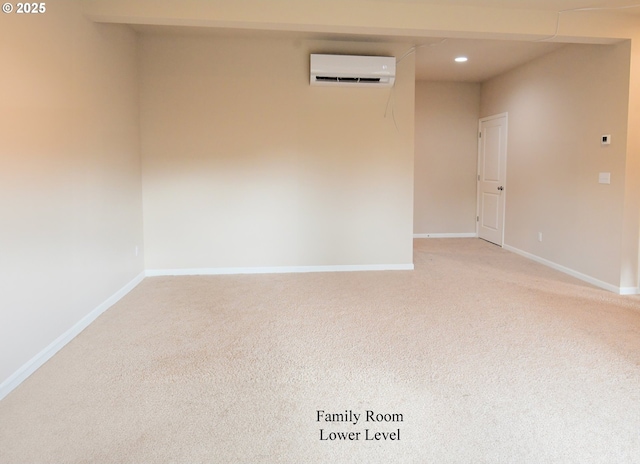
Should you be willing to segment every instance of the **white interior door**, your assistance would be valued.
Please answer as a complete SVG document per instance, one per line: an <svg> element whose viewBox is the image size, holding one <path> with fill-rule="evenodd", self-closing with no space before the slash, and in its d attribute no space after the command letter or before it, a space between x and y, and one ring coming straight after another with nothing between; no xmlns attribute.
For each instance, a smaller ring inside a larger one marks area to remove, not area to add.
<svg viewBox="0 0 640 464"><path fill-rule="evenodd" d="M501 246L504 240L504 225L506 186L507 129L507 113L480 119L479 126L478 181L477 229L478 237Z"/></svg>

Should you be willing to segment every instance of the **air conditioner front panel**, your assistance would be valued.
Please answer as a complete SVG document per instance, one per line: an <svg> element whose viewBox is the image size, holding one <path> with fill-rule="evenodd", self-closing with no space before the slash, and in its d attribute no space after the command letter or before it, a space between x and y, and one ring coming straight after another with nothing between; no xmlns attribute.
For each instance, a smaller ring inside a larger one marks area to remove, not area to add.
<svg viewBox="0 0 640 464"><path fill-rule="evenodd" d="M337 86L382 87L389 87L393 85L395 78L395 57L338 55L312 54L310 58L310 85Z"/></svg>

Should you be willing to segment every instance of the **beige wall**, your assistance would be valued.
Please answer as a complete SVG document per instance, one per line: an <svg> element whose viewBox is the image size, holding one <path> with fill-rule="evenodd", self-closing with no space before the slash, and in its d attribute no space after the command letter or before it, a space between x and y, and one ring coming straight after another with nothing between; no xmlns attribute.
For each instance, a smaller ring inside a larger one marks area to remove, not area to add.
<svg viewBox="0 0 640 464"><path fill-rule="evenodd" d="M625 164L627 144L627 114L629 91L629 69L630 43L626 42L615 46L595 45L570 45L499 77L486 82L482 87L481 117L504 112L509 112L505 239L506 244L616 286L621 286L621 241L625 192ZM611 172L611 185L598 184L598 172ZM600 145L601 134L612 134L612 144L606 148ZM543 242L537 242L538 231L543 233Z"/></svg>
<svg viewBox="0 0 640 464"><path fill-rule="evenodd" d="M135 34L125 26L94 25L82 17L76 2L55 1L44 16L3 14L0 29L0 56L3 70L0 74L0 146L0 313L0 384L67 330L143 271L142 255L135 257L135 245L142 246L141 199L137 101Z"/></svg>
<svg viewBox="0 0 640 464"><path fill-rule="evenodd" d="M399 64L395 88L360 88L314 87L309 86L309 53L360 53L398 55L408 50L407 44L350 44L267 38L236 38L146 34L141 37L141 104L146 268L151 270L289 266L412 264L414 65L412 54Z"/></svg>
<svg viewBox="0 0 640 464"><path fill-rule="evenodd" d="M640 269L638 269L640 262L640 137L640 81L640 38L632 41L631 56L630 90L629 107L627 152L625 168L625 185L624 224L621 242L621 255L622 259L621 272L621 286L631 288L636 287L640 290Z"/></svg>
<svg viewBox="0 0 640 464"><path fill-rule="evenodd" d="M477 138L480 98L480 84L472 83L438 82L417 81L416 85L415 134L414 232L415 234L447 234L476 233L476 185L477 161Z"/></svg>

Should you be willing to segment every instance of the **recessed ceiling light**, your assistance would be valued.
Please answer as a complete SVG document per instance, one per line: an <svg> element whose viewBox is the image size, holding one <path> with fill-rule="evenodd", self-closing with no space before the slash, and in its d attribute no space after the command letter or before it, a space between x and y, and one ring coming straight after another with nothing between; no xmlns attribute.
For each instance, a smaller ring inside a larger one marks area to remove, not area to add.
<svg viewBox="0 0 640 464"><path fill-rule="evenodd" d="M468 61L468 58L464 56L459 56L461 57L456 57L455 60L456 62L460 63Z"/></svg>

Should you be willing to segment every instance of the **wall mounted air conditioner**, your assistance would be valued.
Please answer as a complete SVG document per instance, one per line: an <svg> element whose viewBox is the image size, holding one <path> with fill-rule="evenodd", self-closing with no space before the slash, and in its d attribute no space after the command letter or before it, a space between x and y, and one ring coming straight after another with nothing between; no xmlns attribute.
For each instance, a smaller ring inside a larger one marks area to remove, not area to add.
<svg viewBox="0 0 640 464"><path fill-rule="evenodd" d="M390 87L394 85L396 64L395 57L342 55L310 54L310 85L335 86L374 87Z"/></svg>

